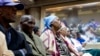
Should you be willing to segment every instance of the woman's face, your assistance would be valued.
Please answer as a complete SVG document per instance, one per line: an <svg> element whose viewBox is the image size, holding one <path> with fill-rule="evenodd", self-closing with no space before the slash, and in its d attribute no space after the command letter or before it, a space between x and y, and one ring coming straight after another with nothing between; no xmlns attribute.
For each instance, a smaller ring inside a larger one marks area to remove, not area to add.
<svg viewBox="0 0 100 56"><path fill-rule="evenodd" d="M55 19L52 23L53 27L58 31L61 27L61 24L59 19Z"/></svg>
<svg viewBox="0 0 100 56"><path fill-rule="evenodd" d="M66 28L62 28L60 31L60 35L61 34L64 36L70 35L70 31L65 27Z"/></svg>

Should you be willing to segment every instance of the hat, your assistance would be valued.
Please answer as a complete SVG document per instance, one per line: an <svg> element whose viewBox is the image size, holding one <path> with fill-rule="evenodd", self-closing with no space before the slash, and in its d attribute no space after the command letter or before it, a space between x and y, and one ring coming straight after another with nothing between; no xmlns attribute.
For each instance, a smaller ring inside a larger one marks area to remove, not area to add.
<svg viewBox="0 0 100 56"><path fill-rule="evenodd" d="M44 25L45 27L50 29L51 22L53 22L55 18L56 20L58 17L54 15L50 15L50 16L44 18Z"/></svg>
<svg viewBox="0 0 100 56"><path fill-rule="evenodd" d="M22 4L17 0L0 0L0 4L1 8L3 6L14 6L19 10L20 10L24 9L24 5Z"/></svg>

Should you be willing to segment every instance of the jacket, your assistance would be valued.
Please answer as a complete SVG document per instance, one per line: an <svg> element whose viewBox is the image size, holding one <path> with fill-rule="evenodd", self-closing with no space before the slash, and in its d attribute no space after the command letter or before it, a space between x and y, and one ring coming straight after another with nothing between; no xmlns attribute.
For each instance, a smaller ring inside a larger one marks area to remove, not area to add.
<svg viewBox="0 0 100 56"><path fill-rule="evenodd" d="M22 35L22 34L18 32L14 29L11 27L8 29L10 31L11 35L11 39L9 43L8 44L8 39L7 32L1 24L0 26L0 31L3 32L6 37L7 46L9 50L11 50L14 54L16 56L23 56L22 52L19 50L25 49L27 53L25 53L25 56L32 56L31 53L32 55L32 51L25 39L24 35Z"/></svg>
<svg viewBox="0 0 100 56"><path fill-rule="evenodd" d="M33 38L31 39L26 33L22 32L22 35L23 33L28 43L32 49L33 55L36 56L46 56L46 53L45 48L41 39L33 33L32 34Z"/></svg>

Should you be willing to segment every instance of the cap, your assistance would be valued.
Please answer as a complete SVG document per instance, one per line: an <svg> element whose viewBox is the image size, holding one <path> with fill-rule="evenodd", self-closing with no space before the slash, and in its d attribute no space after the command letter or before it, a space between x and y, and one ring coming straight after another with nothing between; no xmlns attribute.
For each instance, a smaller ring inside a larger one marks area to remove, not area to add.
<svg viewBox="0 0 100 56"><path fill-rule="evenodd" d="M24 5L19 2L21 1L15 0L0 0L0 4L1 8L3 6L14 6L19 10L20 10L24 9Z"/></svg>

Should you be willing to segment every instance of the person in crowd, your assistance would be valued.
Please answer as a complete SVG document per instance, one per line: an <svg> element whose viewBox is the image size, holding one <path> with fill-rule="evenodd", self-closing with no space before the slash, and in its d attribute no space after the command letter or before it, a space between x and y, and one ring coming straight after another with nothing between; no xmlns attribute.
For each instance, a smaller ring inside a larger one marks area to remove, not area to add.
<svg viewBox="0 0 100 56"><path fill-rule="evenodd" d="M7 56L14 56L14 53L10 50L8 50L6 42L5 36L0 30L0 56L4 56L2 55Z"/></svg>
<svg viewBox="0 0 100 56"><path fill-rule="evenodd" d="M38 36L34 35L33 29L34 29L35 24L35 20L33 16L29 15L23 15L21 18L20 27L21 25L21 33L24 34L25 37L32 50L34 56L46 56L46 53L45 48L42 41L41 40Z"/></svg>
<svg viewBox="0 0 100 56"><path fill-rule="evenodd" d="M100 42L100 27L98 27L95 31L95 33L97 37L97 42Z"/></svg>
<svg viewBox="0 0 100 56"><path fill-rule="evenodd" d="M88 42L93 42L91 43L97 42L97 35L96 37L94 29L90 26L88 26L86 30L86 36L91 40Z"/></svg>
<svg viewBox="0 0 100 56"><path fill-rule="evenodd" d="M77 56L80 55L81 56L83 54L80 52L78 52L77 48L74 46L70 40L70 34L71 36L69 28L65 27L62 26L62 27L59 32L60 33L60 37L66 42L67 42L69 50L70 48L71 53L72 53Z"/></svg>
<svg viewBox="0 0 100 56"><path fill-rule="evenodd" d="M96 23L95 19L90 19L90 20L87 24L91 26L95 31L98 26L97 21Z"/></svg>
<svg viewBox="0 0 100 56"><path fill-rule="evenodd" d="M28 56L30 53L30 56L32 52L28 44L27 44L25 39L24 36L11 27L12 26L8 23L14 23L16 19L16 14L17 10L22 10L24 8L23 4L20 3L16 0L15 1L11 0L0 0L0 31L4 33L2 34L4 34L6 39L7 45L8 50L11 50L13 52L14 56Z"/></svg>
<svg viewBox="0 0 100 56"><path fill-rule="evenodd" d="M81 39L81 37L79 37L76 31L74 31L74 30L72 31L72 37L70 38L71 39L71 41L73 44L77 48L78 51L81 51L82 49L84 49L85 44L83 44L85 42L85 40ZM82 40L80 41L80 40ZM81 44L82 43L82 44Z"/></svg>
<svg viewBox="0 0 100 56"><path fill-rule="evenodd" d="M85 39L82 38L79 32L76 32L77 38L77 39L81 44L84 48L85 47L87 43L85 40Z"/></svg>
<svg viewBox="0 0 100 56"><path fill-rule="evenodd" d="M90 40L86 34L85 31L81 30L83 31L79 31L79 37L85 40L82 41L88 42L90 41Z"/></svg>
<svg viewBox="0 0 100 56"><path fill-rule="evenodd" d="M73 37L72 36L71 41L73 44L77 49L79 51L83 53L83 55L87 53L93 56L100 56L99 52L100 54L100 49L86 49L85 51L84 45L85 47L86 43L84 43L85 41L84 42L83 39L80 40L83 40L81 41L79 41L80 39L77 38L79 37L80 38L77 33L78 32L73 31L72 33ZM81 43L82 43L82 44L81 45Z"/></svg>
<svg viewBox="0 0 100 56"><path fill-rule="evenodd" d="M58 17L54 15L50 15L50 16L44 18L44 22L45 28L43 32L40 37L42 40L45 46L47 52L47 56L71 56L70 52L64 41L60 39L57 35L57 32L60 30L61 26L61 22L60 22Z"/></svg>
<svg viewBox="0 0 100 56"><path fill-rule="evenodd" d="M34 31L34 35L38 36L38 38L41 34L38 26L34 26L33 31Z"/></svg>

